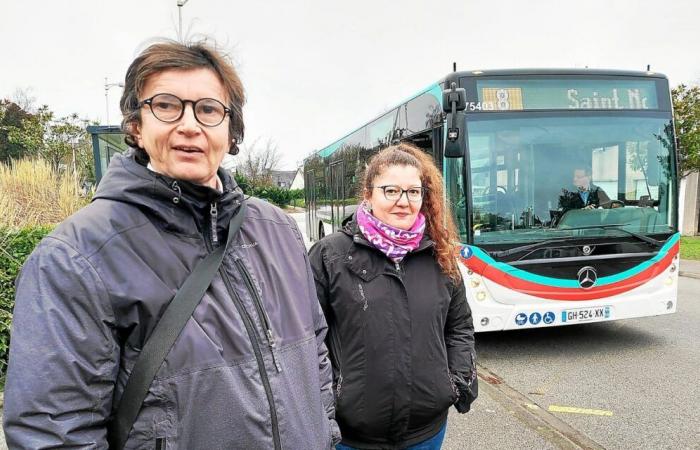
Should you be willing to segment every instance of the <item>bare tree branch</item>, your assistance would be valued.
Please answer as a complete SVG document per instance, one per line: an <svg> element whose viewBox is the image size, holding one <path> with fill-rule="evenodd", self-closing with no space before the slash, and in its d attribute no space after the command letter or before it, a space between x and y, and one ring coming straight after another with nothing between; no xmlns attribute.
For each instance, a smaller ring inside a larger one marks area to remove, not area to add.
<svg viewBox="0 0 700 450"><path fill-rule="evenodd" d="M243 145L237 166L237 170L244 175L255 185L267 185L272 183L271 172L279 167L282 157L277 145L272 139L268 139L263 146L260 145L260 139L258 138L249 145Z"/></svg>

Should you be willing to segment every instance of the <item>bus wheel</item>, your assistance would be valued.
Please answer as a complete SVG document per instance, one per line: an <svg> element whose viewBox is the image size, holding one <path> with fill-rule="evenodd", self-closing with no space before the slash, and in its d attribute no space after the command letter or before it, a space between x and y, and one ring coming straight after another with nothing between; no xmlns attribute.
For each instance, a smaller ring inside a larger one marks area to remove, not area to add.
<svg viewBox="0 0 700 450"><path fill-rule="evenodd" d="M318 236L319 236L319 240L325 237L325 232L323 223L320 223L319 227L319 231Z"/></svg>

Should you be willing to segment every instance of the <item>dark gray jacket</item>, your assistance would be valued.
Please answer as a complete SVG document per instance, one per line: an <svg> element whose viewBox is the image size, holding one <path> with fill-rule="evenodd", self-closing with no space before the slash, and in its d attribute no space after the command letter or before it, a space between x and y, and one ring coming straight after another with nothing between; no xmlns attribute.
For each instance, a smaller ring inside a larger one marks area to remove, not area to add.
<svg viewBox="0 0 700 450"><path fill-rule="evenodd" d="M107 448L106 427L110 412L119 399L139 351L168 304L198 261L220 242L225 242L228 222L244 196L223 171L224 193L149 172L132 153L114 157L92 203L59 225L31 254L18 279L9 367L5 394L4 429L10 448ZM127 449L328 449L338 436L334 416L331 367L324 342L327 327L316 297L314 284L301 235L292 219L277 208L257 199L248 199L248 214L210 287L159 370L127 442Z"/></svg>

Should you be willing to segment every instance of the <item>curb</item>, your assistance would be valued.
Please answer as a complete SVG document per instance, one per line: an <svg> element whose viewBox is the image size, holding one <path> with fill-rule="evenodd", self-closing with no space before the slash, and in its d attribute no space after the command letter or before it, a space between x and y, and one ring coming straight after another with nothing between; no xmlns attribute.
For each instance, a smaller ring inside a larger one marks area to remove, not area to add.
<svg viewBox="0 0 700 450"><path fill-rule="evenodd" d="M700 279L700 274L691 272L686 272L681 270L680 272L679 270L679 276L687 277L689 278Z"/></svg>

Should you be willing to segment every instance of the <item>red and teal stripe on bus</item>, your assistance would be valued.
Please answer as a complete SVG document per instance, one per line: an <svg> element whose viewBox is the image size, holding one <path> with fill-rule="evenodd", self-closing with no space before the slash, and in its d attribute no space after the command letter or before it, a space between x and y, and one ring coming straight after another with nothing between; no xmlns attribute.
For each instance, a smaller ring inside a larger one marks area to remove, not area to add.
<svg viewBox="0 0 700 450"><path fill-rule="evenodd" d="M617 274L599 278L595 286L585 289L580 287L577 279L561 279L534 274L495 260L485 252L476 246L464 245L460 254L460 259L467 268L487 279L504 287L524 294L552 300L581 301L599 299L621 294L638 287L665 271L672 263L679 252L680 232L671 236L655 256L627 270Z"/></svg>

